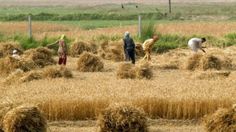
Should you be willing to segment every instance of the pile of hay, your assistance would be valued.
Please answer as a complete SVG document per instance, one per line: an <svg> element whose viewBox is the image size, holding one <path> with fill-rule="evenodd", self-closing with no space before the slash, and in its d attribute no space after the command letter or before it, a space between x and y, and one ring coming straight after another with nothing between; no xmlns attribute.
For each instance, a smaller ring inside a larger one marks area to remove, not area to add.
<svg viewBox="0 0 236 132"><path fill-rule="evenodd" d="M149 64L148 63L145 63L141 64L135 68L136 78L143 79L143 78L150 79L153 77L153 73L151 69Z"/></svg>
<svg viewBox="0 0 236 132"><path fill-rule="evenodd" d="M8 84L18 83L29 82L34 80L38 80L46 78L73 78L73 76L72 71L66 68L61 69L60 67L54 66L48 66L44 68L43 67L42 71L33 70L28 72L25 72L20 69L18 69L13 72L4 80L4 84L10 85Z"/></svg>
<svg viewBox="0 0 236 132"><path fill-rule="evenodd" d="M132 79L136 78L135 68L133 64L129 63L121 63L118 68L117 73L117 78L124 79L128 78Z"/></svg>
<svg viewBox="0 0 236 132"><path fill-rule="evenodd" d="M32 49L25 51L25 53L23 55L22 59L26 61L33 61L36 66L40 68L42 68L49 65L53 65L57 63L56 62L52 57L53 57L53 51L47 48L39 47L41 48Z"/></svg>
<svg viewBox="0 0 236 132"><path fill-rule="evenodd" d="M233 109L222 109L224 108L217 110L215 113L209 116L208 116L204 119L204 123L206 131L209 132L235 132L236 130L236 110L232 108Z"/></svg>
<svg viewBox="0 0 236 132"><path fill-rule="evenodd" d="M77 70L81 72L98 72L103 70L104 68L104 64L101 59L97 56L91 53L85 52L83 53L82 53L77 62Z"/></svg>
<svg viewBox="0 0 236 132"><path fill-rule="evenodd" d="M37 71L31 71L29 72L24 74L19 80L21 82L30 82L30 81L43 79L42 73Z"/></svg>
<svg viewBox="0 0 236 132"><path fill-rule="evenodd" d="M23 52L23 50L19 43L13 42L6 42L4 43L0 43L0 58L5 57L9 55L12 55L12 53L14 49L18 51L19 54L22 54Z"/></svg>
<svg viewBox="0 0 236 132"><path fill-rule="evenodd" d="M21 106L14 108L8 112L6 114L3 119L3 130L6 132L46 132L47 130L47 122L45 118L42 114L37 107L24 105L25 106Z"/></svg>
<svg viewBox="0 0 236 132"><path fill-rule="evenodd" d="M112 60L117 62L125 60L124 59L124 52L123 43L119 41L117 42L109 42L108 44L107 40L105 43L104 41L101 45L99 50L98 50L100 57L101 57L108 60Z"/></svg>
<svg viewBox="0 0 236 132"><path fill-rule="evenodd" d="M229 77L229 76L231 72L229 71L208 71L206 72L200 72L195 75L194 74L194 78L201 79L199 80L208 79L220 79Z"/></svg>
<svg viewBox="0 0 236 132"><path fill-rule="evenodd" d="M72 57L74 57L78 56L84 52L89 52L96 53L97 51L97 45L93 43L87 43L80 41L79 42L75 42L71 45L70 50L69 52Z"/></svg>
<svg viewBox="0 0 236 132"><path fill-rule="evenodd" d="M9 101L5 102L4 101L0 103L0 132L3 132L3 127L2 120L6 113L14 107L13 103L11 102L7 102Z"/></svg>
<svg viewBox="0 0 236 132"><path fill-rule="evenodd" d="M73 76L72 72L68 69L66 68L61 69L60 67L54 66L47 66L49 67L45 67L43 70L42 75L44 78L62 78L60 77L68 78L72 78Z"/></svg>
<svg viewBox="0 0 236 132"><path fill-rule="evenodd" d="M141 79L145 78L147 79L151 79L153 77L153 73L149 64L148 63L144 63L137 66L132 65L134 64L126 63L121 63L118 68L117 73L117 78L124 79L131 78L129 79L134 79L136 78Z"/></svg>
<svg viewBox="0 0 236 132"><path fill-rule="evenodd" d="M98 124L100 128L100 132L146 132L148 131L147 126L147 120L143 111L144 110L141 110L129 105L119 105L115 104L117 105L112 105L107 108L99 115L98 120Z"/></svg>
<svg viewBox="0 0 236 132"><path fill-rule="evenodd" d="M231 60L228 58L223 59L216 56L210 54L204 55L199 54L195 54L189 58L187 64L186 69L191 70L197 70L195 69L201 70L205 70L203 71L207 70L212 69L218 70L225 69L232 69L232 60Z"/></svg>

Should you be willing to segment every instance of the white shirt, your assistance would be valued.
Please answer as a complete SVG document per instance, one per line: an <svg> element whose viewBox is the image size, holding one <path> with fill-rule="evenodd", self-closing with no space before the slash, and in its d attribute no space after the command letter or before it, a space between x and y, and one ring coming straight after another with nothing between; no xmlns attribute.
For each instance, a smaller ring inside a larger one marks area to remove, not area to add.
<svg viewBox="0 0 236 132"><path fill-rule="evenodd" d="M198 38L193 38L189 40L188 43L188 47L194 51L195 52L197 52L199 48L200 49L202 46L202 39Z"/></svg>

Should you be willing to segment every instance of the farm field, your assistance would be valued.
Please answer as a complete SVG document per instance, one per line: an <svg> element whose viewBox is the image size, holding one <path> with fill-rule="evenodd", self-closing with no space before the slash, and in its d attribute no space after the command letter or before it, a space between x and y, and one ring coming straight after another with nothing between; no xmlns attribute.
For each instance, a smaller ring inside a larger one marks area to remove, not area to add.
<svg viewBox="0 0 236 132"><path fill-rule="evenodd" d="M168 14L167 2L163 0L157 1L150 0L144 1L133 1L127 2L120 0L103 1L93 0L87 2L71 0L64 5L65 0L51 1L42 0L40 4L36 0L8 1L0 0L0 94L0 132L4 124L3 119L6 111L23 104L34 104L40 109L47 120L47 132L99 132L98 120L101 120L101 113L111 105L118 104L127 104L143 110L147 119L147 127L150 132L208 132L203 123L207 116L213 113L220 108L230 109L236 102L236 17L235 7L236 1L232 0L225 1L219 0L213 0L205 3L201 0L195 1L173 0L173 14ZM123 45L122 37L126 31L130 32L137 47L153 34L157 34L161 37L154 45L151 55L152 59L149 63L142 59L144 51L137 49L136 64L131 66L130 73L120 67L124 64ZM48 46L57 40L64 33L69 52L66 68L59 67L57 63L58 58L56 54L57 47ZM195 55L187 46L187 41L193 37L206 37L206 54L200 51ZM32 25L33 37L28 39L27 16L30 12L32 16ZM137 14L143 15L142 25L143 37L139 38L137 34L138 28ZM21 56L20 60L11 59L11 55L14 48L19 49ZM93 72L83 72L83 64L87 62L84 67L95 68ZM120 73L130 77L122 79ZM88 55L86 59L81 62L81 57ZM121 3L125 3L125 8L121 9ZM89 58L90 54L95 58ZM51 48L51 51L45 47Z"/></svg>

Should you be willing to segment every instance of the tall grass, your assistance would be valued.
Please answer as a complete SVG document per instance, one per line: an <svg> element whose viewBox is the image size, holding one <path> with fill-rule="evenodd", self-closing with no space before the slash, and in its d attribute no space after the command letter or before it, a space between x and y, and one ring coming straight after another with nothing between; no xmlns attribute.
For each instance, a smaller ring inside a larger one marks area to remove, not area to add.
<svg viewBox="0 0 236 132"><path fill-rule="evenodd" d="M168 99L150 98L144 97L146 98L140 98L133 100L127 100L126 102L130 103L138 107L143 109L145 111L149 118L156 119L160 118L167 119L199 119L208 114L215 112L219 107L228 108L232 106L232 102L228 100L215 99L203 100L198 100L190 99L192 100L169 101ZM115 103L105 99L92 99L94 100L86 99L81 99L83 98L75 100L59 99L51 99L43 102L39 104L40 109L44 112L48 120L54 121L63 120L79 120L96 119L98 114L112 103Z"/></svg>

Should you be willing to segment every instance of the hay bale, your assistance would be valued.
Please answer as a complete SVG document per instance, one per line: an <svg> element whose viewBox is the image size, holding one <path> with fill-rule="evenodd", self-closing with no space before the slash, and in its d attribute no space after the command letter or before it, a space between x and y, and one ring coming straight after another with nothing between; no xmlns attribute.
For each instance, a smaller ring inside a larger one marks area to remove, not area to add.
<svg viewBox="0 0 236 132"><path fill-rule="evenodd" d="M137 66L134 65L130 63L121 63L118 67L117 71L116 75L117 73L117 78L122 79L134 79L136 78L141 79L145 78L147 79L151 79L153 77L153 73L149 64L148 63L144 63Z"/></svg>
<svg viewBox="0 0 236 132"><path fill-rule="evenodd" d="M104 68L104 64L99 57L91 53L85 52L83 53L82 53L77 62L77 70L81 72L95 72L102 71Z"/></svg>
<svg viewBox="0 0 236 132"><path fill-rule="evenodd" d="M22 54L23 52L23 50L19 43L13 42L6 42L4 43L0 43L0 58L5 57L11 55L12 55L12 53L14 49L18 51L19 54Z"/></svg>
<svg viewBox="0 0 236 132"><path fill-rule="evenodd" d="M202 55L200 54L194 54L194 55L188 58L186 69L189 70L196 70L200 65L200 61L202 57Z"/></svg>
<svg viewBox="0 0 236 132"><path fill-rule="evenodd" d="M201 70L205 70L203 71L215 69L216 70L226 69L229 70L233 68L232 61L231 59L227 58L222 58L209 54L203 55L197 54L195 54L189 58L187 64L186 69L191 70L197 70L195 69Z"/></svg>
<svg viewBox="0 0 236 132"><path fill-rule="evenodd" d="M32 49L25 51L24 55L23 53L22 59L26 61L33 61L36 67L37 66L38 68L42 68L49 65L53 65L57 63L56 62L52 57L53 57L53 53L52 50L51 50L47 48L39 47L41 48Z"/></svg>
<svg viewBox="0 0 236 132"><path fill-rule="evenodd" d="M24 75L24 71L20 69L16 69L16 70L7 76L3 83L9 85L13 83L15 83L19 82L19 78L23 77Z"/></svg>
<svg viewBox="0 0 236 132"><path fill-rule="evenodd" d="M201 63L201 67L199 67L203 70L205 70L212 69L221 70L221 61L218 57L211 55L206 55L201 58L201 62L199 63Z"/></svg>
<svg viewBox="0 0 236 132"><path fill-rule="evenodd" d="M204 71L206 72L201 72L195 75L194 78L201 79L199 80L208 79L220 79L227 78L230 74L232 72L228 71L207 71L209 72Z"/></svg>
<svg viewBox="0 0 236 132"><path fill-rule="evenodd" d="M55 66L50 66L46 67L43 69L42 76L46 78L60 78L62 77L67 78L71 78L73 77L72 73L69 69L65 68L63 69L59 67Z"/></svg>
<svg viewBox="0 0 236 132"><path fill-rule="evenodd" d="M124 54L123 43L118 41L119 42L110 42L108 43L107 41L105 42L100 45L100 50L99 48L98 52L100 56L101 57L108 60L112 60L117 62L125 60L124 59Z"/></svg>
<svg viewBox="0 0 236 132"><path fill-rule="evenodd" d="M46 120L42 114L37 107L33 106L23 105L25 106L20 106L13 109L6 113L6 114L3 119L3 130L6 132L46 132L47 130L47 124Z"/></svg>
<svg viewBox="0 0 236 132"><path fill-rule="evenodd" d="M204 119L204 123L206 131L209 132L235 132L236 130L236 111L233 110L235 109L224 109L222 108L218 110L213 114L209 116L208 116Z"/></svg>
<svg viewBox="0 0 236 132"><path fill-rule="evenodd" d="M117 73L117 78L121 79L125 79L129 78L132 79L136 78L135 66L133 64L129 63L122 63L118 66Z"/></svg>
<svg viewBox="0 0 236 132"><path fill-rule="evenodd" d="M139 44L139 43L135 45L135 49L136 55L137 56L143 57L145 54L143 49L142 44Z"/></svg>
<svg viewBox="0 0 236 132"><path fill-rule="evenodd" d="M90 45L84 42L80 41L81 42L74 42L70 47L70 55L73 57L75 57L81 54L86 51L86 52L90 52L91 50L90 46L88 46Z"/></svg>
<svg viewBox="0 0 236 132"><path fill-rule="evenodd" d="M3 118L7 112L13 108L14 106L12 102L5 101L4 103L4 101L0 103L0 132L2 131L3 132L3 126L2 122Z"/></svg>
<svg viewBox="0 0 236 132"><path fill-rule="evenodd" d="M136 76L136 78L143 79L143 78L150 79L153 77L153 73L149 64L148 63L144 63L135 68Z"/></svg>
<svg viewBox="0 0 236 132"><path fill-rule="evenodd" d="M147 126L147 120L143 111L139 109L129 105L121 105L115 104L117 105L112 105L107 108L102 112L100 114L98 118L98 124L100 128L100 132L146 132L148 131Z"/></svg>
<svg viewBox="0 0 236 132"><path fill-rule="evenodd" d="M43 78L42 75L42 73L35 71L31 71L27 73L26 74L18 80L22 81L20 82L29 82L34 80L38 80Z"/></svg>
<svg viewBox="0 0 236 132"><path fill-rule="evenodd" d="M10 56L6 56L8 57L2 58L0 60L0 68L1 74L2 74L6 75L10 73L16 69L19 68L20 64L19 60L16 59Z"/></svg>

